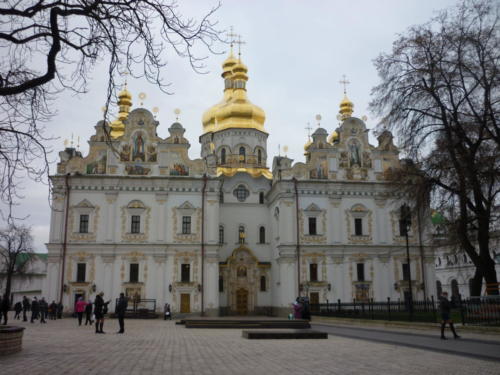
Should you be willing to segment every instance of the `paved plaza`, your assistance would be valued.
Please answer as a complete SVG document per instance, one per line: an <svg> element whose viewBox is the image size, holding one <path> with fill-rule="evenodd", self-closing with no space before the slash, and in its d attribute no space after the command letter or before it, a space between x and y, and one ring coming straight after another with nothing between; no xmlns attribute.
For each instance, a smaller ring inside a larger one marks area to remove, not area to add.
<svg viewBox="0 0 500 375"><path fill-rule="evenodd" d="M49 322L45 325L20 322L19 325L26 327L24 339L24 350L20 353L0 359L1 375L27 373L31 375L52 373L57 374L301 374L447 374L500 374L500 363L396 345L366 341L330 335L328 340L248 340L241 337L241 329L187 329L183 326L175 325L175 321L151 320L127 320L125 335L114 334L118 329L118 321L111 319L106 321L104 329L107 335L96 335L93 327L78 326L75 319L68 318Z"/></svg>

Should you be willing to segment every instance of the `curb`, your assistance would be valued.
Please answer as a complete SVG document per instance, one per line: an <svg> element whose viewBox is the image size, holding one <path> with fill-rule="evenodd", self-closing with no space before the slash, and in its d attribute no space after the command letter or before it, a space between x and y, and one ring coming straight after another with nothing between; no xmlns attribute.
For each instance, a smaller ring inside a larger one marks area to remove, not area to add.
<svg viewBox="0 0 500 375"><path fill-rule="evenodd" d="M440 323L427 323L411 322L393 321L377 320L355 319L343 318L323 317L319 318L313 317L310 323L341 325L352 326L356 326L398 328L402 328L424 330L434 330L440 326ZM463 325L459 323L455 323L456 326L465 331L479 333L486 333L492 335L500 335L500 327L494 326L481 326Z"/></svg>

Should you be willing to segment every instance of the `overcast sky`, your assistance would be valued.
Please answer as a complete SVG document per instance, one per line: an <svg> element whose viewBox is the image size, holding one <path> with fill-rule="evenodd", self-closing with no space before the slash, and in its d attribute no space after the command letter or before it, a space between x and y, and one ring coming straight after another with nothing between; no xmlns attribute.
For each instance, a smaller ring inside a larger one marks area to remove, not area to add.
<svg viewBox="0 0 500 375"><path fill-rule="evenodd" d="M343 90L339 81L344 73L350 82L347 88L348 97L355 103L354 116L368 116L367 126L372 130L378 122L368 111L371 88L379 82L372 61L381 52L390 51L393 40L410 26L426 22L440 9L457 4L456 0L353 0L349 1L249 0L225 0L213 18L219 22L219 29L228 29L231 25L246 43L242 48L242 60L249 68L248 96L251 101L263 108L266 114L265 127L269 133L268 146L268 165L272 164L272 157L278 153L278 145L289 147L288 156L297 161L303 161L303 146L307 139L306 123L316 128L315 114L322 114L321 126L332 132L338 125L336 117ZM207 56L206 67L207 74L197 74L191 69L187 60L171 58L165 75L171 83L172 95L166 95L144 81L129 79L129 89L133 95L133 109L139 106L138 94L143 91L147 96L143 106L148 109L158 107L159 135L165 138L169 126L175 120L174 109L181 108L180 121L187 130L185 136L191 141L190 158L199 158L198 138L202 131L201 118L204 111L221 99L223 86L220 76L222 63L227 54ZM100 118L106 92L106 66L96 66L88 93L78 96L62 95L55 106L58 113L47 127L49 133L60 138L52 143L54 148L52 171L55 171L57 153L64 148L64 139L80 137L80 148L85 156L88 151L88 140L94 131L94 125ZM26 183L25 198L17 212L28 216L27 223L32 226L36 252L45 252L50 222L50 208L47 200L48 190L47 185ZM194 1L182 1L182 13L188 16L202 14L218 2L212 0Z"/></svg>

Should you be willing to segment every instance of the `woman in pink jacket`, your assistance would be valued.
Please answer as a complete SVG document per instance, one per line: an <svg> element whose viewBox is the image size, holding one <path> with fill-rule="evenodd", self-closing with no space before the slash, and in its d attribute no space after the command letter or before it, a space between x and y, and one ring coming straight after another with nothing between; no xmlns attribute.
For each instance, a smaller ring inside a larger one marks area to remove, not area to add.
<svg viewBox="0 0 500 375"><path fill-rule="evenodd" d="M82 323L83 314L85 311L86 306L87 304L83 299L83 297L80 297L76 303L75 308L75 310L77 314L79 325L80 327Z"/></svg>

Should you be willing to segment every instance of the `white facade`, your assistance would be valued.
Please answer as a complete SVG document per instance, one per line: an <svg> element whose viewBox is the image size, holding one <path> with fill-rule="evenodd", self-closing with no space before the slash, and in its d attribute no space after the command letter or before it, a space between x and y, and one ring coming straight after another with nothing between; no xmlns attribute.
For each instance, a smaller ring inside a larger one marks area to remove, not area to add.
<svg viewBox="0 0 500 375"><path fill-rule="evenodd" d="M399 165L398 152L388 131L380 135L378 146L369 145L365 122L343 111L343 122L330 139L326 130L319 127L306 147L306 163L294 163L286 157L274 157L272 171L268 170L267 133L263 129L263 112L248 102L236 63L234 85L225 62L225 103L214 107L204 117L204 133L200 138L203 159L189 160L187 152L189 145L179 122L169 128L170 136L164 140L155 134L158 123L147 109L138 108L128 114L123 135L113 139L111 148L105 141L104 123L98 123L86 158L71 148L62 152L57 175L52 177L54 187L50 234L48 274L45 294L48 300L59 299L62 290L63 305L72 306L78 295L93 298L94 293L103 291L106 299L115 299L121 292L155 300L158 312L167 301L175 312L216 314L247 313L288 313L290 303L300 294L308 294L313 302L364 300L403 299L409 286L402 273L406 258L405 239L399 233L398 208L407 200L392 191L389 171ZM411 276L414 300L435 295L434 249L428 241L427 220L420 226L413 220L410 235Z"/></svg>

